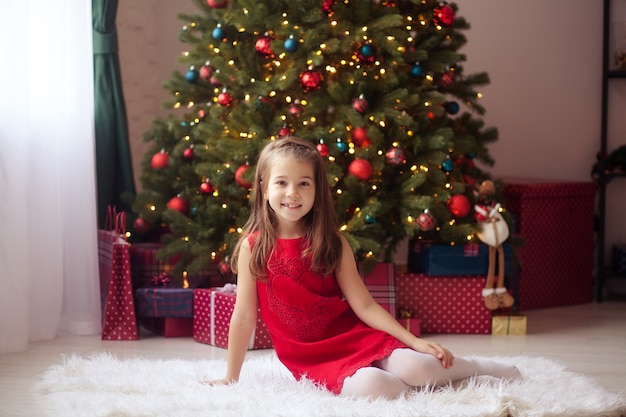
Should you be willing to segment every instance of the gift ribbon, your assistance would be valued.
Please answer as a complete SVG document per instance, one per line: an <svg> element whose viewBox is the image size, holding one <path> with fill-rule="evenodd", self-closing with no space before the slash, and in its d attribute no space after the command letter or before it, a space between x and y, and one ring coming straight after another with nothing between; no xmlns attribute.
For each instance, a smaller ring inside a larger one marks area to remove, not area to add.
<svg viewBox="0 0 626 417"><path fill-rule="evenodd" d="M217 293L236 293L237 288L236 284L227 283L223 287L215 288L211 291L210 298L210 340L212 345L215 345L215 338L216 340L215 331L215 316L216 318L215 309L215 297ZM256 326L255 324L248 346L248 350L253 349L255 340Z"/></svg>
<svg viewBox="0 0 626 417"><path fill-rule="evenodd" d="M215 288L211 291L210 296L210 341L212 345L215 345L215 295L217 292L226 293L236 293L236 285L228 283L223 286L224 287L219 288Z"/></svg>

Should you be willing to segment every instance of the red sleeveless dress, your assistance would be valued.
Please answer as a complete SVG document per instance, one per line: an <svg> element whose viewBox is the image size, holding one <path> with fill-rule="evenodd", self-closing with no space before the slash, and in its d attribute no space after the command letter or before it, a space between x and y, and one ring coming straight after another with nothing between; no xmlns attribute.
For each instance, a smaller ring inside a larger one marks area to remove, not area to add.
<svg viewBox="0 0 626 417"><path fill-rule="evenodd" d="M402 342L384 332L370 328L357 317L343 297L335 276L321 277L311 271L311 258L301 258L305 243L304 238L292 239L278 239L274 255L269 259L266 271L266 279L257 281L258 296L261 315L268 329L278 358L289 369L296 379L306 378L324 386L333 393L340 393L344 379L352 375L360 368L370 366L374 361L387 357L394 349L406 347Z"/></svg>

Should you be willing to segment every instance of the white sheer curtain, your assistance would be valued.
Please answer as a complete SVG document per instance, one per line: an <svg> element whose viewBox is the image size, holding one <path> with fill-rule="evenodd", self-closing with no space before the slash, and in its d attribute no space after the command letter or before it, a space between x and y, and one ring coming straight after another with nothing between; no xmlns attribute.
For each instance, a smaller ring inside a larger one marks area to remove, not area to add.
<svg viewBox="0 0 626 417"><path fill-rule="evenodd" d="M52 339L59 333L94 334L100 332L100 312L98 276L93 111L93 70L91 1L61 0L3 1L0 16L0 352L15 352L27 349L30 342Z"/></svg>

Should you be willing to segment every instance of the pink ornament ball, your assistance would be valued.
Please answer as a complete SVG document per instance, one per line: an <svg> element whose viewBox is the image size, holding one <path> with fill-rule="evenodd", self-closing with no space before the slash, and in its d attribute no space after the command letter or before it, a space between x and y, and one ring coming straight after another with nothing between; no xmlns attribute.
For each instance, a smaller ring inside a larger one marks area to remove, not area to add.
<svg viewBox="0 0 626 417"><path fill-rule="evenodd" d="M207 0L207 3L209 7L214 8L224 8L228 6L228 1L226 0Z"/></svg>
<svg viewBox="0 0 626 417"><path fill-rule="evenodd" d="M419 215L421 216L418 216L417 223L421 230L425 231L429 231L433 229L435 225L435 221L434 217L428 212L426 211L423 213Z"/></svg>

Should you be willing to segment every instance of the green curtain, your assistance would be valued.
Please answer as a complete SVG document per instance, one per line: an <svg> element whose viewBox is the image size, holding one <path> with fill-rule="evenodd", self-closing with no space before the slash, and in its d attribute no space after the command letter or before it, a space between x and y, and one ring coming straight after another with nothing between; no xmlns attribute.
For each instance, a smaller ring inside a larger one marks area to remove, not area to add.
<svg viewBox="0 0 626 417"><path fill-rule="evenodd" d="M129 140L128 125L122 85L118 53L118 41L115 23L118 0L92 0L93 39L94 59L94 105L98 207L98 226L103 227L105 221L107 205L115 205L119 211L130 211L130 205L122 199L122 195L134 196L136 192L135 188Z"/></svg>

